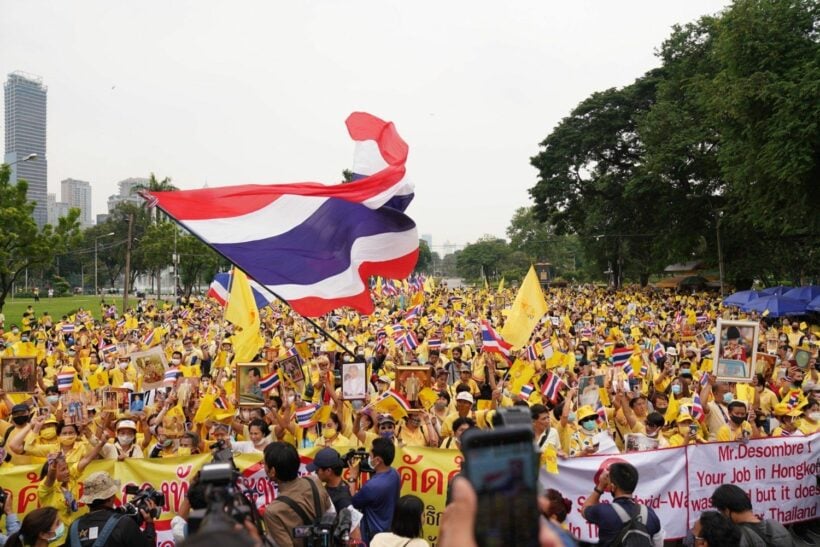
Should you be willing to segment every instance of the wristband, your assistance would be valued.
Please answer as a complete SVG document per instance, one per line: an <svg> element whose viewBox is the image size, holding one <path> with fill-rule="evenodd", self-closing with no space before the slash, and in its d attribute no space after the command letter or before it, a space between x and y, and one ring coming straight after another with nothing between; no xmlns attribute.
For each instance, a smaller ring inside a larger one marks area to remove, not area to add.
<svg viewBox="0 0 820 547"><path fill-rule="evenodd" d="M599 496L604 494L605 493L603 490L599 490L596 485L596 487L593 488L594 492L598 494Z"/></svg>

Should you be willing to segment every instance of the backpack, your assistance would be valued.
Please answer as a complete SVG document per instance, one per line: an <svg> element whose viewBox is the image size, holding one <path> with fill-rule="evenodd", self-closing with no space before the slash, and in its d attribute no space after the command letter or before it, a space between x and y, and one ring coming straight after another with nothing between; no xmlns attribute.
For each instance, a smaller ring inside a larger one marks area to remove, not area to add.
<svg viewBox="0 0 820 547"><path fill-rule="evenodd" d="M653 547L652 539L646 526L648 519L648 511L647 507L641 504L635 504L637 507L635 513L630 515L625 508L616 503L612 503L611 506L614 510L624 525L616 537L611 544L614 547Z"/></svg>

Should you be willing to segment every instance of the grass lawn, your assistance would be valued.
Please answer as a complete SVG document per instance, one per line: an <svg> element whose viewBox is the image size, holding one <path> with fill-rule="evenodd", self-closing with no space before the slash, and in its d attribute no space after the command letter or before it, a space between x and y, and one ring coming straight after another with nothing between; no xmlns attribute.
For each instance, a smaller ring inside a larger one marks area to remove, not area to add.
<svg viewBox="0 0 820 547"><path fill-rule="evenodd" d="M23 298L7 299L2 311L6 318L5 329L9 329L11 324L20 324L23 313L29 305L32 305L38 319L44 312L48 312L56 322L63 316L75 311L80 307L90 311L95 318L99 319L99 299L92 296L67 296L53 298L41 297L40 302L35 303L33 298ZM119 305L123 300L119 296ZM111 296L106 300L111 302Z"/></svg>

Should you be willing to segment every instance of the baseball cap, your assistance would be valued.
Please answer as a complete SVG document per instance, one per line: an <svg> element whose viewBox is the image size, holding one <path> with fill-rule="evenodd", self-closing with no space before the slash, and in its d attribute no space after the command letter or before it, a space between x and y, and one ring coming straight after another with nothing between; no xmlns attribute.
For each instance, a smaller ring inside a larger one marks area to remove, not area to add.
<svg viewBox="0 0 820 547"><path fill-rule="evenodd" d="M84 493L80 500L84 503L89 504L96 500L105 500L117 494L120 488L120 481L111 478L109 474L105 472L94 472L84 481Z"/></svg>
<svg viewBox="0 0 820 547"><path fill-rule="evenodd" d="M471 368L467 365L462 365L459 369L460 372L471 372Z"/></svg>
<svg viewBox="0 0 820 547"><path fill-rule="evenodd" d="M388 376L384 375L383 375L378 377L378 382L389 384L391 383L391 380Z"/></svg>
<svg viewBox="0 0 820 547"><path fill-rule="evenodd" d="M461 391L456 397L456 401L464 401L469 402L471 405L475 402L473 397L472 394L466 391Z"/></svg>
<svg viewBox="0 0 820 547"><path fill-rule="evenodd" d="M384 414L379 416L378 420L378 424L380 425L384 423L390 423L395 424L395 419L389 414Z"/></svg>
<svg viewBox="0 0 820 547"><path fill-rule="evenodd" d="M28 414L30 411L28 405L24 404L17 404L12 407L12 414L21 413L23 413Z"/></svg>
<svg viewBox="0 0 820 547"><path fill-rule="evenodd" d="M344 467L344 463L339 454L335 449L328 447L322 449L318 452L316 454L313 461L306 465L306 469L310 472L314 472L320 468Z"/></svg>
<svg viewBox="0 0 820 547"><path fill-rule="evenodd" d="M137 428L135 422L131 420L122 420L117 424L116 429L118 431L121 429L132 429L136 431Z"/></svg>

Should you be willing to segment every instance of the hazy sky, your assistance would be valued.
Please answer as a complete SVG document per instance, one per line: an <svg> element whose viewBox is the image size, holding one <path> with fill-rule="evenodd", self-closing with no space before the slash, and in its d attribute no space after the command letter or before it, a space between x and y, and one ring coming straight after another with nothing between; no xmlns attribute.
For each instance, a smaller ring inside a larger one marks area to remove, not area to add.
<svg viewBox="0 0 820 547"><path fill-rule="evenodd" d="M94 214L106 212L106 200L121 179L155 173L182 188L299 181L338 182L351 162L353 147L342 122L350 112L361 109L393 122L410 146L408 174L416 184L416 199L408 210L422 233L434 234L434 251L447 240L463 245L487 233L503 237L515 208L531 204L527 191L537 180L529 159L557 122L592 92L629 83L659 62L653 54L675 25L722 9L728 2L715 0L565 1L310 1L86 1L6 0L0 9L0 76L18 69L41 76L48 87L49 191L59 194L59 180L70 177L92 182Z"/></svg>

